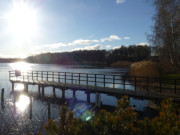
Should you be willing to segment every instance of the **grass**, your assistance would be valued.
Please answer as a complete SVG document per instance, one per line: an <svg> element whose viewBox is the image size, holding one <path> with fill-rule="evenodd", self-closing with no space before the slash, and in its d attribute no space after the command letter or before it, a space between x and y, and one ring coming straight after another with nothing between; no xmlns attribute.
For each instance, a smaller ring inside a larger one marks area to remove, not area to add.
<svg viewBox="0 0 180 135"><path fill-rule="evenodd" d="M150 77L159 77L159 71L158 64L156 62L150 61L139 61L141 62L136 62L131 64L131 75L134 76Z"/></svg>

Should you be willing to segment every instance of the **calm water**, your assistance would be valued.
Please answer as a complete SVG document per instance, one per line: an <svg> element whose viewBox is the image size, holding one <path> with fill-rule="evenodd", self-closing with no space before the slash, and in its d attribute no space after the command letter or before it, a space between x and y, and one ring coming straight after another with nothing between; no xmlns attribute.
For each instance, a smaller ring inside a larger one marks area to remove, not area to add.
<svg viewBox="0 0 180 135"><path fill-rule="evenodd" d="M81 118L81 119L85 120L89 119L93 115L92 111L96 111L97 105L97 98L99 99L101 104L100 108L104 108L111 111L116 107L118 98L114 96L102 93L98 95L94 93L90 94L90 103L87 102L87 96L86 92L79 90L76 91L75 96L73 96L73 90L65 90L65 100L62 96L62 92L60 89L56 89L56 101L53 97L52 87L45 87L45 97L40 97L38 94L38 90L37 86L33 86L31 85L28 87L29 91L28 93L23 93L23 84L15 84L15 93L11 93L11 84L9 80L9 75L8 71L17 69L23 71L31 70L48 71L72 72L89 73L111 73L115 74L128 72L128 69L106 68L102 68L91 66L66 66L50 64L39 64L17 63L0 63L0 89L5 88L5 98L4 102L5 106L1 106L2 117L5 117L4 121L9 121L13 119L16 119L16 124L8 124L13 132L18 134L18 132L26 132L23 130L27 130L31 129L32 132L37 132L42 129L42 126L47 120L49 116L53 119L58 119L59 115L59 111L62 104L67 104L69 108L73 110L76 116ZM154 103L151 101L144 99L130 98L130 104L135 107L136 111L146 112ZM23 128L25 124L27 129Z"/></svg>

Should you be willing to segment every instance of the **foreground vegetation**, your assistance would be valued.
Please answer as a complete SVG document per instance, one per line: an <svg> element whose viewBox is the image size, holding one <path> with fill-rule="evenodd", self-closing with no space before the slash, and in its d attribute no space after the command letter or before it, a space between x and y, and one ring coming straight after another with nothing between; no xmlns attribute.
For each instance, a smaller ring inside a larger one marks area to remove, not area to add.
<svg viewBox="0 0 180 135"><path fill-rule="evenodd" d="M144 120L140 120L138 119L138 115L135 111L133 107L130 107L129 102L129 98L126 96L122 98L122 99L118 101L117 109L113 112L111 113L104 110L101 110L96 117L93 118L88 121L83 121L78 118L74 118L73 116L73 112L69 111L68 110L66 106L62 107L60 113L60 117L59 122L56 122L51 119L46 123L44 127L47 134L50 135L104 135L110 135L114 134L127 135L153 135L151 134L158 135L179 135L180 133L180 111L177 106L173 104L171 99L163 100L159 109L159 116L156 117L152 119L146 118ZM42 135L42 133L39 133L39 135Z"/></svg>

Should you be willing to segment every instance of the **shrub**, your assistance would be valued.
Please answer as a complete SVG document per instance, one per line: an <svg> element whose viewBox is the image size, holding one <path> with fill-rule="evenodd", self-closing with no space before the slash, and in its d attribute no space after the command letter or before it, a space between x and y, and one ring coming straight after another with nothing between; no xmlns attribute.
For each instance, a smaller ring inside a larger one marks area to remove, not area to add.
<svg viewBox="0 0 180 135"><path fill-rule="evenodd" d="M140 62L136 62L131 64L131 67L130 72L132 76L138 76L153 77L159 77L159 71L158 64L156 62L150 61L142 61Z"/></svg>
<svg viewBox="0 0 180 135"><path fill-rule="evenodd" d="M114 134L125 135L180 135L180 112L177 106L174 106L171 99L164 100L161 104L159 116L156 117L151 120L148 118L143 119L145 120L138 120L137 118L137 114L132 107L130 107L129 103L129 99L126 95L120 100L118 102L117 109L113 112L111 113L104 110L101 110L95 118L90 121L83 121L77 118L73 118L73 113L71 112L67 112L67 107L62 107L60 114L60 116L59 125L54 122L56 121L50 120L45 125L45 131L50 135L105 135L110 135Z"/></svg>

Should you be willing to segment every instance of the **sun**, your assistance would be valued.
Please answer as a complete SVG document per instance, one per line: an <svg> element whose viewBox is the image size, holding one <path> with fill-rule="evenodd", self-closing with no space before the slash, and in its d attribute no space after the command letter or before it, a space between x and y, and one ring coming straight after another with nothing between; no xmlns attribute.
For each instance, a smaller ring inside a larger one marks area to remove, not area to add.
<svg viewBox="0 0 180 135"><path fill-rule="evenodd" d="M36 30L37 24L37 20L36 11L29 7L28 6L26 3L22 2L23 3L15 3L13 6L13 7L10 12L6 14L6 16L8 23L8 31L12 33L14 36L22 38L27 38L33 35Z"/></svg>

